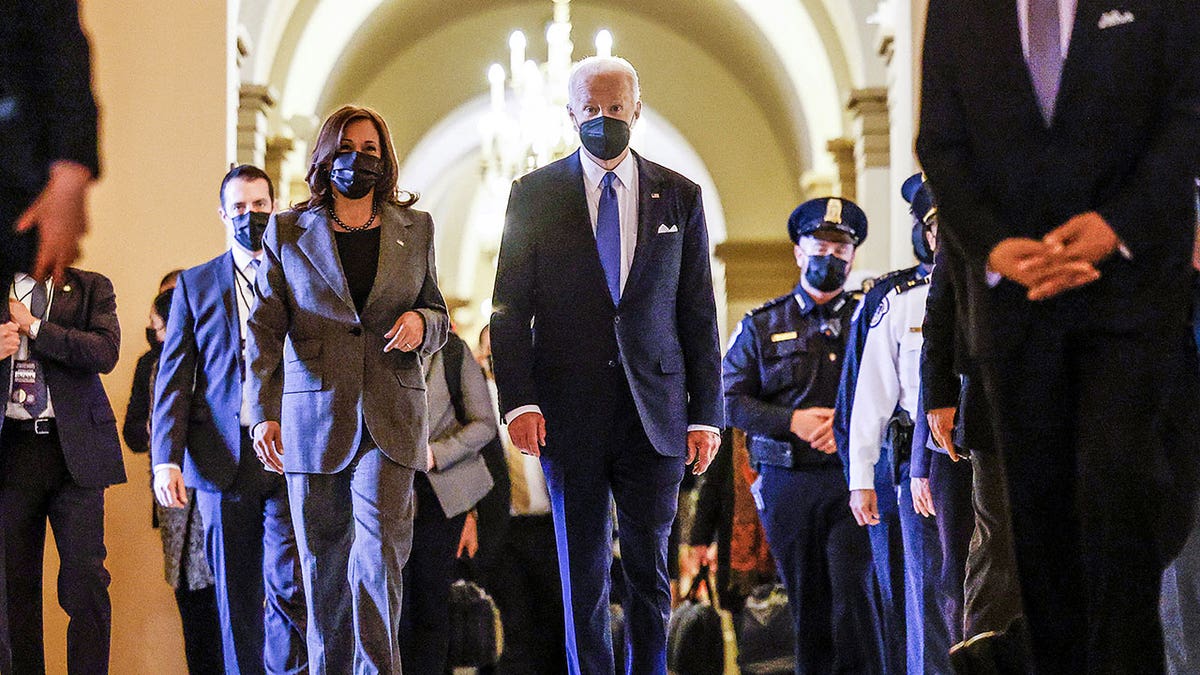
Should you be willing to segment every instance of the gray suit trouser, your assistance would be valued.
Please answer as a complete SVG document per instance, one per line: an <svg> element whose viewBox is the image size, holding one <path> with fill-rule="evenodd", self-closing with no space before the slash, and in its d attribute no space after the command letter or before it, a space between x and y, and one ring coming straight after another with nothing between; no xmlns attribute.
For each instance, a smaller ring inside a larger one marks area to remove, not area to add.
<svg viewBox="0 0 1200 675"><path fill-rule="evenodd" d="M309 599L307 641L311 674L322 675L401 673L401 661L398 646L399 622L402 603L402 571L411 550L413 513L412 491L414 470L390 461L364 432L365 439L351 465L335 474L287 473L287 486L300 552L306 595Z"/></svg>

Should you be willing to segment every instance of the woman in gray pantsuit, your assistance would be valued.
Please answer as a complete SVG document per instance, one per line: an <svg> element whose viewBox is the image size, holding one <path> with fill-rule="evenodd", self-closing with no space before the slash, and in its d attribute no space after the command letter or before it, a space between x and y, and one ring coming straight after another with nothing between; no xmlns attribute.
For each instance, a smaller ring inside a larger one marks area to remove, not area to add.
<svg viewBox="0 0 1200 675"><path fill-rule="evenodd" d="M401 672L396 640L401 606L401 573L411 548L413 472L426 468L427 414L424 362L445 343L449 317L436 282L431 218L411 208L416 196L396 190L398 164L385 121L371 109L345 106L326 119L314 146L308 177L311 199L273 217L264 239L264 261L257 275L257 303L249 318L248 349L250 369L244 393L250 404L255 451L266 467L286 475L309 605L307 640L312 673Z"/></svg>

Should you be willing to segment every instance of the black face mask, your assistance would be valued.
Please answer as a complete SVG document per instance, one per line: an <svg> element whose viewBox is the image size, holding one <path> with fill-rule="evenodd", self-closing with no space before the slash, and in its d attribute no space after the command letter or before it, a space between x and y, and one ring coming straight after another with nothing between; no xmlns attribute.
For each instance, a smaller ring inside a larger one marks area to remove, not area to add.
<svg viewBox="0 0 1200 675"><path fill-rule="evenodd" d="M614 159L620 155L628 146L630 138L631 128L629 124L622 120L602 115L582 123L578 129L582 144L592 155L601 160L606 161Z"/></svg>
<svg viewBox="0 0 1200 675"><path fill-rule="evenodd" d="M913 250L916 257L921 263L928 264L933 264L934 260L935 251L930 249L926 236L926 229L923 223L915 220L912 232L912 240Z"/></svg>
<svg viewBox="0 0 1200 675"><path fill-rule="evenodd" d="M152 350L161 347L161 343L158 342L156 330L146 326L145 331L146 338L149 345Z"/></svg>
<svg viewBox="0 0 1200 675"><path fill-rule="evenodd" d="M350 199L360 199L368 195L376 186L383 173L383 160L376 156L358 152L344 152L336 155L333 160L330 175L331 185L340 193Z"/></svg>
<svg viewBox="0 0 1200 675"><path fill-rule="evenodd" d="M234 239L242 247L252 252L256 252L262 250L262 239L269 220L270 214L265 212L250 211L231 218L234 229Z"/></svg>
<svg viewBox="0 0 1200 675"><path fill-rule="evenodd" d="M826 293L835 291L843 287L847 278L848 266L847 262L833 255L809 256L805 272L805 279L813 288Z"/></svg>

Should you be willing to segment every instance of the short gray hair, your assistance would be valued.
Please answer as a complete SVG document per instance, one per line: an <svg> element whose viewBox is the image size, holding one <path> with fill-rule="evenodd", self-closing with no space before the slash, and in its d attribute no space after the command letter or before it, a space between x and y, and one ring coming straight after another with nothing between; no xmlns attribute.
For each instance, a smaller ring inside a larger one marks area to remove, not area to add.
<svg viewBox="0 0 1200 675"><path fill-rule="evenodd" d="M612 56L607 57L591 56L580 61L572 70L568 82L568 101L574 104L576 91L581 84L598 75L615 73L625 75L631 80L635 102L640 100L640 84L637 72L630 62L623 58Z"/></svg>

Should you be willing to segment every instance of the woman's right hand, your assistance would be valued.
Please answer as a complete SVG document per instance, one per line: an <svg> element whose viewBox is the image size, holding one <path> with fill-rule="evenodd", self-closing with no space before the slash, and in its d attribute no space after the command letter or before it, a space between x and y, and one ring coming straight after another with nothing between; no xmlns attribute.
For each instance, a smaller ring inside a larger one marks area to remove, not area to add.
<svg viewBox="0 0 1200 675"><path fill-rule="evenodd" d="M253 444L256 455L266 469L279 474L283 474L282 456L284 452L279 422L271 421L262 421L253 428Z"/></svg>

